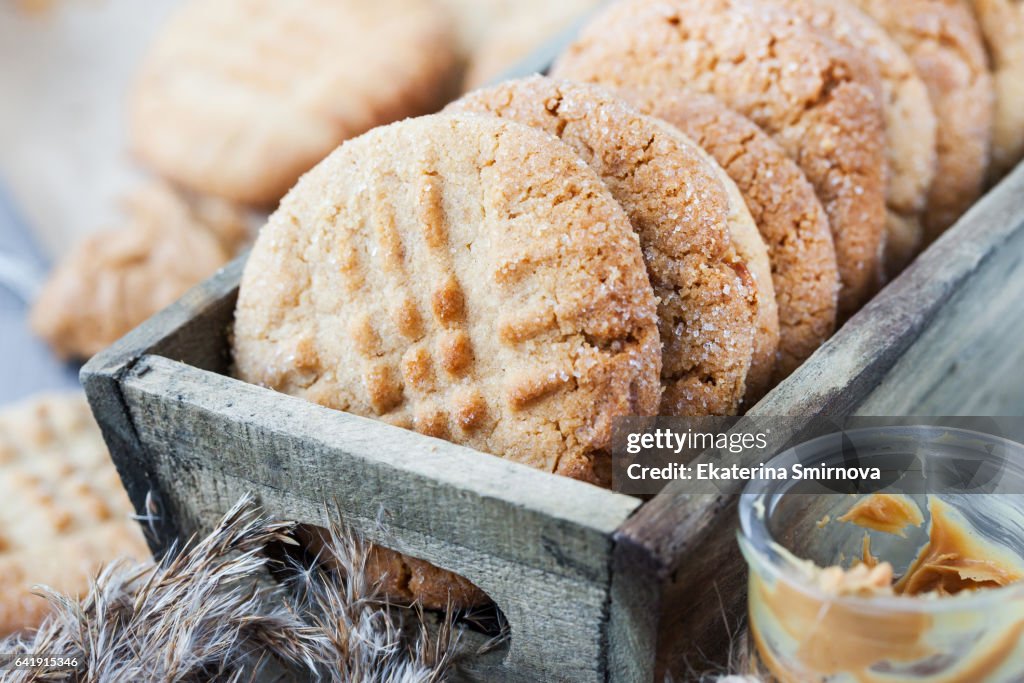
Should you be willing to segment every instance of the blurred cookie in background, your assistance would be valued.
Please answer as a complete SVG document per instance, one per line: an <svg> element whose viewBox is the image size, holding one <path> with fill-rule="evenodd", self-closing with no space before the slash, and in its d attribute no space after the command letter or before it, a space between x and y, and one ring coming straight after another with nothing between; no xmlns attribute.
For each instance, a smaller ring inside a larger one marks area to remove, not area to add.
<svg viewBox="0 0 1024 683"><path fill-rule="evenodd" d="M458 58L450 15L430 0L292 0L190 0L174 15L157 38L143 64L131 98L129 120L131 144L140 159L162 175L193 190L256 205L274 205L304 173L345 140L379 125L439 109L456 89Z"/></svg>
<svg viewBox="0 0 1024 683"><path fill-rule="evenodd" d="M949 0L851 0L884 27L909 55L928 90L937 118L937 169L924 216L925 242L931 242L954 224L981 195L989 164L993 117L993 84L978 24L966 4Z"/></svg>
<svg viewBox="0 0 1024 683"><path fill-rule="evenodd" d="M987 48L993 71L996 97L992 158L989 177L992 182L996 181L1013 169L1024 157L1024 4L1018 0L969 0L980 25Z"/></svg>
<svg viewBox="0 0 1024 683"><path fill-rule="evenodd" d="M564 0L563 2L545 3L532 2L516 3L493 21L480 27L479 41L470 47L467 69L463 85L466 92L492 82L514 67L547 41L570 29L590 12L602 4L601 0Z"/></svg>
<svg viewBox="0 0 1024 683"><path fill-rule="evenodd" d="M227 263L247 241L249 233L245 213L223 200L191 196L159 182L140 189L124 199L124 224L86 237L55 269L34 303L30 317L31 328L62 357L85 359L99 352Z"/></svg>
<svg viewBox="0 0 1024 683"><path fill-rule="evenodd" d="M83 394L43 394L0 411L0 497L4 502L0 509L0 637L38 626L50 608L47 600L36 594L37 584L68 595L84 595L95 572L105 563L123 557L142 560L150 554L138 524L130 518L133 512Z"/></svg>
<svg viewBox="0 0 1024 683"><path fill-rule="evenodd" d="M490 42L493 31L510 22L515 22L528 28L531 24L529 17L533 17L533 34L537 36L538 44L545 40L544 29L549 18L561 15L571 18L602 4L608 0L557 0L553 2L545 0L435 0L448 11L455 24L457 37L462 50L468 54Z"/></svg>

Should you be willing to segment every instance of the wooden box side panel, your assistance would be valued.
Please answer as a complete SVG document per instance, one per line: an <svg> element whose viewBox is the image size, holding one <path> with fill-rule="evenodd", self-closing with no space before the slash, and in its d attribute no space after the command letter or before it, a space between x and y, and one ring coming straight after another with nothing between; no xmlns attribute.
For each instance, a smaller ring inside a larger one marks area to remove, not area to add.
<svg viewBox="0 0 1024 683"><path fill-rule="evenodd" d="M1005 216L1005 224L1022 225L1001 248L989 254L975 276L951 293L947 303L886 375L873 388L857 411L860 415L974 416L1020 415L1024 400L1024 215Z"/></svg>
<svg viewBox="0 0 1024 683"><path fill-rule="evenodd" d="M605 677L612 532L640 505L638 501L375 422L333 411L157 357L143 357L120 382L124 401L141 447L114 454L121 469L138 473L176 522L176 536L203 530L245 492L253 492L271 515L323 526L331 509L337 509L348 524L373 541L422 558L469 578L494 598L513 627L509 657L500 680L558 679L601 680Z"/></svg>

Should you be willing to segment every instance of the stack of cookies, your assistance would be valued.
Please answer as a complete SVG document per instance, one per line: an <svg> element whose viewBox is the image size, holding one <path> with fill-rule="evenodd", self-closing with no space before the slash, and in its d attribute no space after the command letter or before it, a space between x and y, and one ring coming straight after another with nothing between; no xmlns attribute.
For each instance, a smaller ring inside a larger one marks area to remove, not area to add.
<svg viewBox="0 0 1024 683"><path fill-rule="evenodd" d="M847 318L886 280L896 275L980 195L985 177L996 181L1024 155L1024 15L1014 0L768 0L712 3L626 2L607 7L559 63L556 76L607 86L644 114L656 115L680 129L720 163L740 190L770 251L777 304L763 304L747 402L793 370L830 332L828 297L820 295L828 274L812 284L801 271L821 262L817 241L797 260L804 243L788 233L814 234L823 219L830 225L840 278L839 319ZM136 158L186 205L212 196L263 216L305 172L343 141L384 123L436 111L461 89L488 83L549 37L565 30L602 4L599 0L379 0L296 0L189 0L159 33L138 72L129 100L129 138ZM88 357L158 308L140 286L126 291L120 311L106 296L84 317L75 305L81 297L53 294L107 279L96 242L132 242L143 278L179 282L175 296L210 273L234 252L188 246L191 222L167 218L168 231L153 231L129 208L122 228L77 246L36 307L36 330L64 356ZM809 182L819 205L806 209L807 185L754 170L779 154ZM197 261L175 265L165 255L204 252ZM767 368L774 324L779 327L779 348ZM95 317L116 319L116 324L94 324ZM801 280L794 294L782 283ZM778 323L770 322L772 306L778 307Z"/></svg>
<svg viewBox="0 0 1024 683"><path fill-rule="evenodd" d="M982 35L968 5L949 0L620 0L593 19L546 76L515 80L469 93L442 112L378 128L343 144L297 183L263 229L243 274L232 340L235 374L246 381L598 485L608 485L608 453L614 418L625 415L734 415L744 411L801 364L884 283L957 218L981 192L988 164L995 98ZM477 604L485 597L462 580L414 559L382 550L377 562L395 596L435 606ZM1024 127L1005 122L1001 158L1012 158Z"/></svg>

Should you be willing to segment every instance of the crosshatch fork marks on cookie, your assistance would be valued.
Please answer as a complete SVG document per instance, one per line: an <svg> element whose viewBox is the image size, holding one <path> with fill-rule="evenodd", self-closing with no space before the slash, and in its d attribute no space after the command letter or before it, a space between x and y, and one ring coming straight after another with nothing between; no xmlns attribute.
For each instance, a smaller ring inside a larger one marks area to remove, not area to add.
<svg viewBox="0 0 1024 683"><path fill-rule="evenodd" d="M447 114L395 124L344 145L302 181L265 228L248 267L239 302L235 355L240 377L321 403L480 448L550 471L569 465L574 471L608 441L612 415L657 410L660 358L653 292L644 273L639 245L623 212L594 173L562 143L524 126L482 117ZM540 254L518 272L514 285L501 280L506 264ZM290 282L309 283L310 292L289 292ZM303 366L308 376L296 383L296 366Z"/></svg>

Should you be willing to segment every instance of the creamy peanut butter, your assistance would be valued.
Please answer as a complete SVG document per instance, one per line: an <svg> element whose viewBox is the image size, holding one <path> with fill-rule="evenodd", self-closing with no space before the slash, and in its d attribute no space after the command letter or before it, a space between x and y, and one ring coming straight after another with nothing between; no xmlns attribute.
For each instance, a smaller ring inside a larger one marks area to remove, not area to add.
<svg viewBox="0 0 1024 683"><path fill-rule="evenodd" d="M968 523L951 507L934 497L929 499L930 523L929 541L906 572L895 585L896 593L910 596L934 593L940 596L954 595L963 591L1002 587L1024 579L1024 560L993 544L985 542L971 532Z"/></svg>
<svg viewBox="0 0 1024 683"><path fill-rule="evenodd" d="M907 496L895 494L876 494L861 499L846 513L838 518L839 522L853 523L859 526L905 537L907 526L919 527L924 521L923 515L917 505Z"/></svg>
<svg viewBox="0 0 1024 683"><path fill-rule="evenodd" d="M982 536L955 508L935 497L929 497L928 539L902 576L897 576L891 562L873 555L869 536L865 533L860 559L851 567L834 566L822 568L773 545L785 571L768 571L765 560L743 547L752 566L749 588L750 630L762 663L780 683L827 680L831 683L960 683L1024 681L1024 582L1017 591L1012 585L1024 581L1024 559ZM836 520L904 538L909 528L924 524L922 512L909 497L878 494L862 499ZM994 600L980 603L972 597L1010 586Z"/></svg>
<svg viewBox="0 0 1024 683"><path fill-rule="evenodd" d="M954 509L937 498L929 496L929 539L909 568L892 586L896 594L911 596L934 594L941 597L979 589L1002 587L1024 579L1024 559L1015 556L1005 549L984 541L971 531L969 523ZM890 494L875 494L859 501L837 521L853 523L865 528L904 537L907 526L921 526L924 519L916 504L906 496ZM860 564L872 568L890 565L871 554L870 536L865 535ZM844 570L834 566L824 571Z"/></svg>

